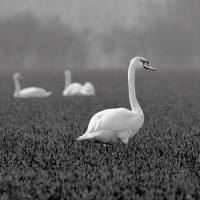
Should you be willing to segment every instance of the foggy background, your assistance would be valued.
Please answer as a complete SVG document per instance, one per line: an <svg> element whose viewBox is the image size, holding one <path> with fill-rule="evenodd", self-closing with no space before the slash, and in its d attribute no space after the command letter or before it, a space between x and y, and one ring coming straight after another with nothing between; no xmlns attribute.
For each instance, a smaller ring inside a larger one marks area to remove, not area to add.
<svg viewBox="0 0 200 200"><path fill-rule="evenodd" d="M106 0L4 0L0 0L0 69L61 69L72 68L77 69L90 68L94 69L98 68L127 68L131 58L135 56L143 56L149 59L155 66L159 66L159 69L198 69L200 61L200 0Z"/></svg>

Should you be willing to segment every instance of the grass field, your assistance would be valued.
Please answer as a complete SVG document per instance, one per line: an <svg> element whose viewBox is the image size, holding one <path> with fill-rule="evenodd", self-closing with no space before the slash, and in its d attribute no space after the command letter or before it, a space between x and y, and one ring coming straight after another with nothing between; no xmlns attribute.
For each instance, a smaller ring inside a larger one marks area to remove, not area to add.
<svg viewBox="0 0 200 200"><path fill-rule="evenodd" d="M83 82L88 79L95 84L97 93L96 97L79 97L63 98L61 94L64 84L64 75L60 72L47 72L23 72L24 78L22 82L23 87L32 85L44 87L54 92L52 96L46 99L16 99L12 98L13 90L12 72L5 72L0 74L0 200L15 199L83 199L87 200L92 199L106 200L115 199L155 199L185 199L189 200L200 199L200 126L199 122L200 116L200 72L140 72L136 73L136 87L137 97L145 116L144 125L134 138L130 140L127 146L120 144L105 147L100 144L95 144L88 142L79 142L75 139L84 133L87 127L89 120L94 113L103 109L115 107L123 107L130 108L128 97L127 82L127 71L88 71L73 74L73 80Z"/></svg>

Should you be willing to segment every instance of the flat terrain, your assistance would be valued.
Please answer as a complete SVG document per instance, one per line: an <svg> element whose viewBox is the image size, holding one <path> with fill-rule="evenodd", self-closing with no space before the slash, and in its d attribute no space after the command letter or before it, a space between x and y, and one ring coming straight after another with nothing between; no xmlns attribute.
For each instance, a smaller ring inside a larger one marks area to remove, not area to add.
<svg viewBox="0 0 200 200"><path fill-rule="evenodd" d="M63 72L40 72L36 71L30 72L26 71L22 72L24 78L21 81L23 88L33 85L43 87L54 92L51 97L44 99L14 99L12 95L14 90L11 71L9 72L1 72L0 77L0 200L15 199L21 200L26 199L86 199L112 200L121 199L155 199L185 199L189 200L200 199L200 72L159 72L141 71L136 74L136 85L137 97L145 115L144 125L135 137L130 140L127 146L120 144L109 146L87 142L79 142L75 139L84 133L92 115L103 109L117 107L123 107L130 108L128 97L127 82L127 71L95 71L73 72L73 81L84 82L88 80L94 83L97 93L96 97L77 97L63 98L61 94L64 84L64 77Z"/></svg>

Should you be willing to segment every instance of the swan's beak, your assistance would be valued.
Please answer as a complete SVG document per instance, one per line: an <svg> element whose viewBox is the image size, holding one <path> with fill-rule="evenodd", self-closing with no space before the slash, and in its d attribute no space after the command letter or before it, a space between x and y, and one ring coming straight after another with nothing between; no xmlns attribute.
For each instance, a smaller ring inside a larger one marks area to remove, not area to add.
<svg viewBox="0 0 200 200"><path fill-rule="evenodd" d="M155 71L157 70L153 67L149 65L144 65L144 68L150 70Z"/></svg>

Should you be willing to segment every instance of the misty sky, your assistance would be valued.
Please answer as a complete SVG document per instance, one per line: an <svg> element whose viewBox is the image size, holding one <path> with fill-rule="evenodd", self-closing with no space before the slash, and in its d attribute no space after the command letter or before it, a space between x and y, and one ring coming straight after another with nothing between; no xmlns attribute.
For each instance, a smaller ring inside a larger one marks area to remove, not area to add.
<svg viewBox="0 0 200 200"><path fill-rule="evenodd" d="M107 29L113 24L120 25L126 27L134 26L139 24L141 17L151 15L155 15L159 13L163 16L167 17L169 7L173 8L174 4L174 0L122 0L70 0L0 0L0 13L3 15L10 15L26 11L31 11L35 16L39 17L54 16L58 16L65 22L72 25L77 28L90 28L98 30Z"/></svg>
<svg viewBox="0 0 200 200"><path fill-rule="evenodd" d="M200 0L0 0L0 66L33 68L34 67L59 67L64 68L67 66L97 68L118 68L127 66L131 57L139 55L145 56L153 59L156 65L161 65L162 68L200 68Z"/></svg>

